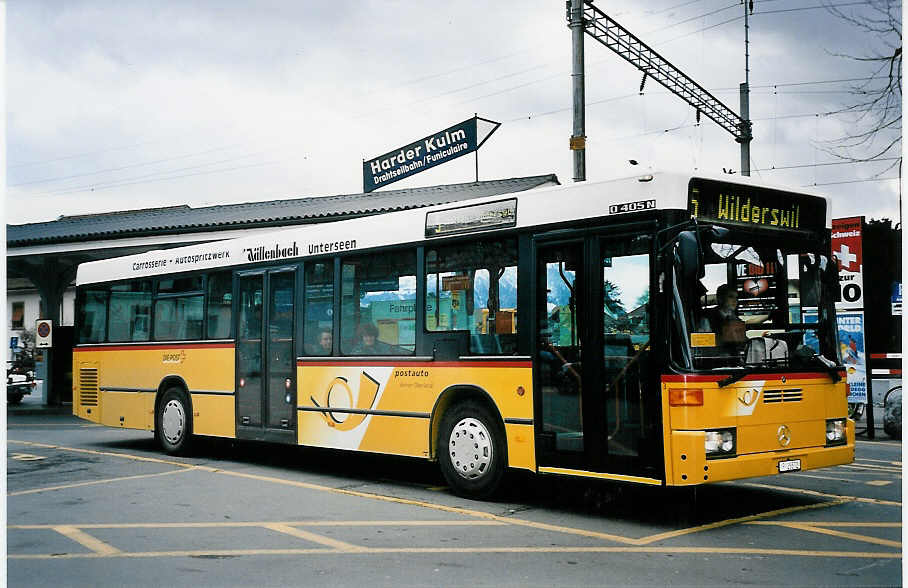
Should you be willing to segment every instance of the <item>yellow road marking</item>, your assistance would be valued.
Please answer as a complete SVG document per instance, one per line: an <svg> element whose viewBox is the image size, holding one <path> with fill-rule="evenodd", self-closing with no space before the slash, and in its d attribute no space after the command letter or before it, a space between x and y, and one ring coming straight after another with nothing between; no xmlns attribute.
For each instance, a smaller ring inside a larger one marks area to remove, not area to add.
<svg viewBox="0 0 908 588"><path fill-rule="evenodd" d="M56 526L52 529L63 535L89 549L96 555L103 556L111 556L123 553L118 549L88 534L73 526Z"/></svg>
<svg viewBox="0 0 908 588"><path fill-rule="evenodd" d="M426 508L510 524L600 539L628 544L635 544L638 540L617 535L567 527L495 515L487 512L437 504L424 501L382 495L346 489L334 488L305 482L295 481L254 474L211 469L212 472L237 477L292 486L319 491L323 491L345 495L419 507Z"/></svg>
<svg viewBox="0 0 908 588"><path fill-rule="evenodd" d="M903 465L901 461L896 461L875 459L869 458L861 458L854 461L858 464L865 462L874 462L887 464L888 465L899 466Z"/></svg>
<svg viewBox="0 0 908 588"><path fill-rule="evenodd" d="M841 521L811 521L808 523L799 523L819 527L858 527L881 528L897 528L902 527L902 522L857 522L851 521L847 522ZM747 524L754 525L762 525L766 526L777 525L781 522L775 521L755 521Z"/></svg>
<svg viewBox="0 0 908 588"><path fill-rule="evenodd" d="M8 440L8 444L16 444L42 448L105 456L109 456L139 461L179 466L185 468L191 468L198 467L191 464L177 461L113 452L106 452L86 449L33 442L16 440Z"/></svg>
<svg viewBox="0 0 908 588"><path fill-rule="evenodd" d="M482 547L476 548L464 547L364 548L354 553L368 555L405 554L466 554L470 555L504 553L625 553L672 554L739 555L746 556L773 555L786 556L871 559L901 559L901 552L828 551L746 548L698 547L645 547L641 546L579 547ZM304 555L333 554L351 555L350 551L331 549L250 549L246 550L215 550L136 552L120 552L112 554L87 553L83 554L7 554L8 559L87 559L107 557L129 558L180 557Z"/></svg>
<svg viewBox="0 0 908 588"><path fill-rule="evenodd" d="M138 479L161 476L189 471L193 468L186 468L156 473L136 475L83 482L56 486L39 488L8 493L8 497L24 495L50 491L60 490L92 485L105 484L113 482Z"/></svg>
<svg viewBox="0 0 908 588"><path fill-rule="evenodd" d="M714 529L737 524L747 523L759 519L787 514L807 510L836 506L843 503L841 501L830 501L832 502L817 503L809 505L790 507L785 508L732 519L728 519L691 528L667 532L642 538L638 540L640 545L644 545L663 540L680 536Z"/></svg>
<svg viewBox="0 0 908 588"><path fill-rule="evenodd" d="M881 466L870 464L858 465L844 464L837 467L877 472L898 473L903 473L900 467Z"/></svg>
<svg viewBox="0 0 908 588"><path fill-rule="evenodd" d="M180 528L224 528L265 527L269 525L278 525L296 527L304 526L315 527L361 527L384 526L506 526L505 523L493 521L458 520L360 520L355 521L243 521L144 523L88 523L69 526L81 529L120 529L159 528L163 529ZM60 525L48 524L24 524L20 525L8 525L7 529L26 529L31 530L52 529Z"/></svg>
<svg viewBox="0 0 908 588"><path fill-rule="evenodd" d="M902 502L870 498L826 493L812 490L771 485L767 484L753 483L744 483L743 485L752 487L763 488L825 498L847 502L859 502L890 506L902 507Z"/></svg>
<svg viewBox="0 0 908 588"><path fill-rule="evenodd" d="M11 459L19 461L34 461L46 459L46 456L40 456L31 454L21 453L15 453L10 456Z"/></svg>
<svg viewBox="0 0 908 588"><path fill-rule="evenodd" d="M888 485L892 483L892 481L888 480L872 480L874 481L869 481L865 482L866 485L877 486L883 486Z"/></svg>
<svg viewBox="0 0 908 588"><path fill-rule="evenodd" d="M289 535L337 549L341 551L352 552L358 552L363 550L364 548L345 542L313 533L305 530L286 525L276 524L265 524L265 528L281 533Z"/></svg>
<svg viewBox="0 0 908 588"><path fill-rule="evenodd" d="M866 498L834 495L813 491L758 484L746 484L746 485L806 494L833 500L833 502L768 512L709 524L635 539L618 535L594 531L495 515L487 512L437 504L429 502L370 493L347 489L335 488L311 483L227 470L205 466L197 466L168 460L111 452L106 452L21 441L9 441L14 443L67 451L71 451L158 463L174 464L187 469L193 469L241 478L263 481L324 492L432 509L502 523L610 541L630 545L643 546L657 541L735 524L742 522L804 509L831 506L847 501L860 501L886 505L901 506L900 502L886 501Z"/></svg>
<svg viewBox="0 0 908 588"><path fill-rule="evenodd" d="M845 482L850 483L861 483L857 480L827 476L823 476L803 473L799 473L795 474L798 478L807 478L824 480Z"/></svg>
<svg viewBox="0 0 908 588"><path fill-rule="evenodd" d="M886 546L900 548L901 542L895 541L869 536L835 530L813 525L809 523L774 521L768 523L778 526L806 531L853 540Z"/></svg>

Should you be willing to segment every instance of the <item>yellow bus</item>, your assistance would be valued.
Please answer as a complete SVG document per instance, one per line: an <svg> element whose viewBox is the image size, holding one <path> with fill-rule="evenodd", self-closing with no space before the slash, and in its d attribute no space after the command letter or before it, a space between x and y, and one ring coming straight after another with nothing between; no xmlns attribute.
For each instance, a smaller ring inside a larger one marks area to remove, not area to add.
<svg viewBox="0 0 908 588"><path fill-rule="evenodd" d="M106 426L153 431L165 452L183 453L195 436L234 438L434 459L455 493L482 498L494 492L507 469L665 486L684 486L815 469L854 461L854 422L847 419L846 386L836 338L834 302L838 294L836 266L830 255L830 215L825 198L735 179L660 173L606 182L578 184L300 227L83 264L78 269L73 413Z"/></svg>

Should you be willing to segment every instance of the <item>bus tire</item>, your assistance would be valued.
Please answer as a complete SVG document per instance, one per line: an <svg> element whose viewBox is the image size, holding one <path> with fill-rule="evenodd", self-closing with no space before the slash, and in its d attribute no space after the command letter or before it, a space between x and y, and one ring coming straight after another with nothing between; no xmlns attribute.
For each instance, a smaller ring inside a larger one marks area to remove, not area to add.
<svg viewBox="0 0 908 588"><path fill-rule="evenodd" d="M470 400L455 405L444 414L439 432L438 454L441 471L449 485L460 496L479 499L491 497L498 489L506 469L506 451L503 432L499 422L483 404Z"/></svg>
<svg viewBox="0 0 908 588"><path fill-rule="evenodd" d="M173 455L179 455L187 452L191 443L192 431L192 419L191 406L185 393L180 387L170 387L164 392L157 407L155 421L155 435L163 450L167 453Z"/></svg>

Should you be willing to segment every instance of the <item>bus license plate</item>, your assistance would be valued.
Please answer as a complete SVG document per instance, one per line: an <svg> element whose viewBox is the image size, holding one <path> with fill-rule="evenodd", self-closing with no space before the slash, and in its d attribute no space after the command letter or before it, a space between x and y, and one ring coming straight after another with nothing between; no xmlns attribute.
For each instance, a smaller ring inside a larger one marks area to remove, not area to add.
<svg viewBox="0 0 908 588"><path fill-rule="evenodd" d="M780 461L778 464L778 469L779 473L792 472L801 470L801 459L795 459L791 460Z"/></svg>

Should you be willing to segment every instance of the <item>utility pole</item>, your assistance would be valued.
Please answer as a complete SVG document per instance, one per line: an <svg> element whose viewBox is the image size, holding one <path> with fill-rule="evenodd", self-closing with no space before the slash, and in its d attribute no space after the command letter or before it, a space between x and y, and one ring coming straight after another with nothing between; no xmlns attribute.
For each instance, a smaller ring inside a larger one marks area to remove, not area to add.
<svg viewBox="0 0 908 588"><path fill-rule="evenodd" d="M570 142L570 148L573 152L573 181L578 182L586 180L585 152L585 91L584 68L584 45L583 0L568 0L567 6L568 12L567 16L572 34L572 79L573 101L573 130Z"/></svg>
<svg viewBox="0 0 908 588"><path fill-rule="evenodd" d="M741 147L741 175L746 176L750 176L750 143L752 139L752 124L749 118L749 14L753 9L753 0L746 0L742 2L744 6L745 52L745 82L740 85L740 99L741 123L742 127L736 141L740 143Z"/></svg>
<svg viewBox="0 0 908 588"><path fill-rule="evenodd" d="M583 54L582 39L578 41L578 30L588 34L696 109L698 114L704 114L730 133L741 146L742 175L749 175L749 150L752 137L747 104L747 82L741 85L741 101L742 115L740 116L634 35L592 4L592 0L569 0L567 15L572 32L574 75L574 134L571 139L571 148L575 150L575 181L579 181L577 172L578 150L584 147ZM579 161L584 162L581 150ZM585 163L582 177L585 178ZM578 79L579 83L579 103L578 98Z"/></svg>

